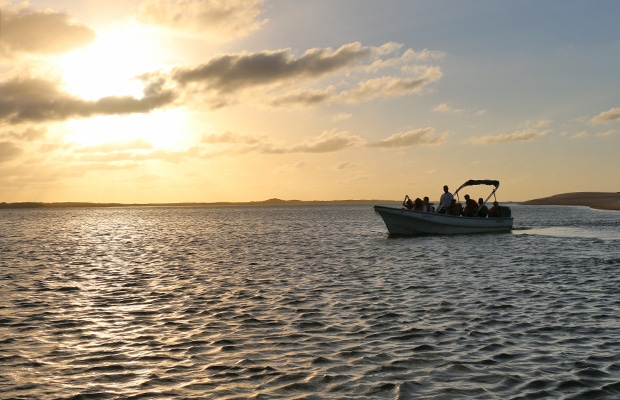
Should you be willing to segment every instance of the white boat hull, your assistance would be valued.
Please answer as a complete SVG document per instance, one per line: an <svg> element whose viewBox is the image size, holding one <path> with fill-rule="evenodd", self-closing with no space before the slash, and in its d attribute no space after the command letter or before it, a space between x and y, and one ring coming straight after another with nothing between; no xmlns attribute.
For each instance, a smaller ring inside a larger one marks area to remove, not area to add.
<svg viewBox="0 0 620 400"><path fill-rule="evenodd" d="M374 206L375 212L381 216L386 225L390 235L427 235L431 234L444 235L502 232L509 232L512 228L514 219L509 217L489 218L464 217L441 214L413 211L391 207L379 206Z"/></svg>

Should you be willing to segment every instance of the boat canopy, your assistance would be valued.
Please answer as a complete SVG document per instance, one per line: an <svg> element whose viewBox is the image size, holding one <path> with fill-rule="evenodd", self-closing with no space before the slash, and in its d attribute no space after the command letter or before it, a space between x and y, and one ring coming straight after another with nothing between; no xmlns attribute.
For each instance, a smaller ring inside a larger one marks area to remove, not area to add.
<svg viewBox="0 0 620 400"><path fill-rule="evenodd" d="M468 180L457 189L454 194L458 199L458 192L462 189L469 186L484 185L488 185L495 187L485 200L483 201L486 202L493 196L496 201L495 193L499 186L499 180Z"/></svg>
<svg viewBox="0 0 620 400"><path fill-rule="evenodd" d="M491 185L495 187L494 192L499 186L499 181L497 180L468 180L463 184L456 190L455 194L459 192L462 188L470 186L483 185Z"/></svg>

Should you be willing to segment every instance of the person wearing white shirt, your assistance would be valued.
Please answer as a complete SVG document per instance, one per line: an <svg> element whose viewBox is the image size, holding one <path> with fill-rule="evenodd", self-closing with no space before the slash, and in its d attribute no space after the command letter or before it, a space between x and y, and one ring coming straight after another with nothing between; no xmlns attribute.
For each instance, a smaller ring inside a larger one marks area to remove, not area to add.
<svg viewBox="0 0 620 400"><path fill-rule="evenodd" d="M453 196L449 191L449 187L445 184L443 188L444 192L440 197L438 213L445 213L451 202L454 197Z"/></svg>

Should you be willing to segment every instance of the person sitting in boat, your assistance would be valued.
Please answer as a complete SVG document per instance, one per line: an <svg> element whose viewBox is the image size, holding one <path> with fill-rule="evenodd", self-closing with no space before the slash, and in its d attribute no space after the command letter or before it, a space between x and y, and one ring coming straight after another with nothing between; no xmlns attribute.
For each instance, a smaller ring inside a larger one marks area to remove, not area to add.
<svg viewBox="0 0 620 400"><path fill-rule="evenodd" d="M483 198L479 198L478 203L478 209L476 215L477 217L486 218L489 213L489 209L488 208L484 203L484 202Z"/></svg>
<svg viewBox="0 0 620 400"><path fill-rule="evenodd" d="M444 192L440 197L438 213L447 213L447 209L451 206L451 202L454 198L452 194L449 191L449 187L445 184L443 188Z"/></svg>
<svg viewBox="0 0 620 400"><path fill-rule="evenodd" d="M493 206L489 211L488 216L491 218L499 217L500 215L500 207L497 201L495 201L493 202Z"/></svg>
<svg viewBox="0 0 620 400"><path fill-rule="evenodd" d="M422 212L424 209L424 204L421 198L416 198L414 202L414 206L413 210Z"/></svg>
<svg viewBox="0 0 620 400"><path fill-rule="evenodd" d="M463 197L465 197L465 207L463 211L463 216L471 217L475 216L476 212L478 208L478 204L475 200L471 199L469 195L467 194Z"/></svg>
<svg viewBox="0 0 620 400"><path fill-rule="evenodd" d="M434 204L429 202L429 197L427 196L425 196L423 200L423 212L435 212Z"/></svg>
<svg viewBox="0 0 620 400"><path fill-rule="evenodd" d="M461 204L456 202L456 199L452 198L451 202L450 203L445 212L446 216L447 215L459 216L461 214L462 206Z"/></svg>
<svg viewBox="0 0 620 400"><path fill-rule="evenodd" d="M403 201L403 208L404 206L407 210L411 210L414 208L414 204L410 197L407 195L406 195Z"/></svg>

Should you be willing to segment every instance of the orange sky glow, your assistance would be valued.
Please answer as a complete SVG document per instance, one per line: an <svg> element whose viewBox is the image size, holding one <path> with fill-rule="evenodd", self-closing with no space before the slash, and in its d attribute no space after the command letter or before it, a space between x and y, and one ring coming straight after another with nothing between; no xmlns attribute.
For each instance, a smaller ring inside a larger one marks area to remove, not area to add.
<svg viewBox="0 0 620 400"><path fill-rule="evenodd" d="M503 2L395 1L387 3L359 0L326 1L212 0L208 1L114 0L103 2L66 0L26 1L0 1L0 201L161 203L176 202L259 201L271 198L306 200L401 199L405 196L438 198L445 183L454 189L468 179L500 179L499 199L518 201L567 192L588 191L617 192L620 179L620 32L614 17L620 14L618 2Z"/></svg>

